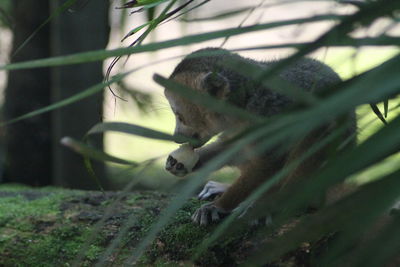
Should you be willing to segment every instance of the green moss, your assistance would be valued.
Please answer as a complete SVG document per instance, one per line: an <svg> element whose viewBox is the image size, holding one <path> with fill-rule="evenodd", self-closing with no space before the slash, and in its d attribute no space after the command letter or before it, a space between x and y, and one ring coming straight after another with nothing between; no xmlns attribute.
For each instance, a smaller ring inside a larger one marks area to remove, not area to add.
<svg viewBox="0 0 400 267"><path fill-rule="evenodd" d="M173 220L158 236L146 253L146 258L143 258L143 262L154 265L161 266L168 266L179 263L193 265L193 262L188 263L192 258L201 242L212 235L213 230L216 226L201 227L191 222L191 216L196 209L203 203L194 199L188 202L178 211ZM235 252L242 243L243 238L252 232L246 230L246 232L242 232L223 238L209 248L195 261L202 266L214 266L232 264L236 261L236 257Z"/></svg>
<svg viewBox="0 0 400 267"><path fill-rule="evenodd" d="M30 196L18 195L7 197L0 198L0 226L8 226L15 227L21 229L25 227L31 228L27 226L23 226L23 222L21 225L21 219L27 216L34 218L43 218L47 217L56 216L59 212L58 208L63 196L58 194L42 195L38 195L33 196L33 195ZM29 197L33 197L37 199L29 199Z"/></svg>
<svg viewBox="0 0 400 267"><path fill-rule="evenodd" d="M31 189L32 188L26 185L20 184L0 184L0 189L1 191L16 192L23 190Z"/></svg>
<svg viewBox="0 0 400 267"><path fill-rule="evenodd" d="M72 261L77 256L81 249L87 235L86 230L82 227L64 225L66 226L58 226L47 235L19 232L18 235L13 235L13 242L0 242L0 261L6 266L68 266L67 263ZM103 251L103 248L95 244L91 244L85 254L85 259L82 263L83 266L88 265L97 259L98 255ZM13 257L3 257L9 254Z"/></svg>
<svg viewBox="0 0 400 267"><path fill-rule="evenodd" d="M66 199L78 196L82 194L74 191L53 188L33 189L25 186L13 185L2 185L0 188L0 262L6 266L65 266L68 261L73 259L79 251L85 240L85 236L87 232L85 225L76 225L71 223L61 215L60 206ZM94 245L87 251L87 260L91 260L97 257L101 248Z"/></svg>
<svg viewBox="0 0 400 267"><path fill-rule="evenodd" d="M157 192L148 192L134 193L118 198L118 193L110 192L103 194L99 192L42 189L36 190L24 187L14 187L10 190L3 187L0 191L0 262L7 266L66 266L74 261L79 254L84 253L80 266L91 266L98 260L118 266L131 256L136 247L146 235L154 222L159 219L159 215L170 199L167 195ZM171 222L158 236L137 264L145 266L166 266L189 265L196 248L201 242L211 234L214 227L200 227L191 223L191 214L203 203L193 199L185 204L175 215ZM197 262L202 265L213 265L228 264L234 261L232 253L241 242L240 237L229 237L208 249ZM113 244L113 248L109 255L102 254ZM120 235L120 231L124 228L128 230ZM103 217L107 212L110 217ZM103 221L98 225L99 220Z"/></svg>

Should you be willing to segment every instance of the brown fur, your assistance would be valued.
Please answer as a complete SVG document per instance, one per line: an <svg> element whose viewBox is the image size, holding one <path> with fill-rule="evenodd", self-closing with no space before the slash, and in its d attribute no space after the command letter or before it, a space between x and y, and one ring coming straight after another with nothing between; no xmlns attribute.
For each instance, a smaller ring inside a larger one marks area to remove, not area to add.
<svg viewBox="0 0 400 267"><path fill-rule="evenodd" d="M241 75L221 66L223 60L230 57L265 68L272 66L275 62L259 62L241 57L221 49L207 49L193 53L182 61L176 68L170 78L175 81L202 93L209 94L261 116L272 116L281 112L293 105L293 100L284 95L275 92L256 83ZM238 166L242 174L214 204L216 208L225 211L232 210L259 186L280 170L292 162L298 159L312 146L335 129L336 122L330 122L325 126L311 132L286 151L280 151L278 147L255 157L251 156L252 146L246 147L240 154L240 160L234 159L228 164ZM230 138L229 132L237 132L244 129L249 123L232 117L223 115L194 104L180 96L165 89L165 94L176 116L176 123L175 134L198 138L206 141L216 134L223 133L222 137L214 143L195 150L201 156L196 168L200 168L215 156L226 149L227 145L226 140ZM304 59L281 73L281 78L307 91L317 92L340 81L339 77L327 66L317 61L309 59ZM304 161L277 186L270 190L276 190L288 183L298 179L307 178L311 173L320 168L327 158L328 151L333 149L329 147L325 147ZM345 118L350 122L346 133L343 138L354 136L355 130L354 114L352 113ZM221 55L194 57L197 53L208 51L214 52L219 51ZM354 140L350 143L354 145Z"/></svg>

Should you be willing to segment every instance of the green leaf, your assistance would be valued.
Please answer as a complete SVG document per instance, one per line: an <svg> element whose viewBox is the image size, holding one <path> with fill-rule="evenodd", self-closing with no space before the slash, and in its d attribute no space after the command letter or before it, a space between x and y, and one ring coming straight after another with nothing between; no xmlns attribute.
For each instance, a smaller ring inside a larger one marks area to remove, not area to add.
<svg viewBox="0 0 400 267"><path fill-rule="evenodd" d="M262 80L262 85L266 88L270 89L287 96L294 100L299 104L312 105L318 103L316 96L309 93L300 88L295 84L289 82L285 80L279 76L270 76L267 78ZM234 58L230 58L223 61L222 65L242 75L255 81L264 74L266 68L260 67L259 65L239 59Z"/></svg>
<svg viewBox="0 0 400 267"><path fill-rule="evenodd" d="M5 26L11 29L12 29L13 25L13 22L11 17L10 16L8 10L11 8L8 6L8 2L7 1L5 6L1 6L3 4L0 4L0 22L0 26Z"/></svg>
<svg viewBox="0 0 400 267"><path fill-rule="evenodd" d="M238 118L255 122L265 120L242 109L230 104L225 101L219 100L215 98L208 95L197 92L188 87L176 82L172 80L167 79L157 74L154 74L153 78L155 82L166 88L171 91L177 93L181 96L188 99L192 102L196 104L201 105L210 109L211 110L218 112Z"/></svg>
<svg viewBox="0 0 400 267"><path fill-rule="evenodd" d="M387 118L389 106L389 100L384 100L384 117Z"/></svg>
<svg viewBox="0 0 400 267"><path fill-rule="evenodd" d="M385 218L388 219L386 224L380 232L375 238L368 238L368 242L366 242L365 246L360 249L348 257L349 258L347 262L354 262L353 266L383 266L389 262L393 262L393 257L394 258L397 257L400 250L400 226L400 219L398 215L396 216L389 216L392 218ZM377 233L376 229L371 229L376 231L369 235L372 235ZM387 261L391 259L392 261Z"/></svg>
<svg viewBox="0 0 400 267"><path fill-rule="evenodd" d="M133 166L137 166L139 164L135 162L123 159L110 155L104 152L94 148L82 142L80 142L69 137L65 137L61 139L61 144L68 147L77 153L78 153L82 155L86 158L88 158L100 161L107 161L119 164L129 165Z"/></svg>
<svg viewBox="0 0 400 267"><path fill-rule="evenodd" d="M270 207L285 207L285 216L294 215L297 207L302 206L312 200L316 193L325 191L334 184L344 180L348 176L361 170L399 151L400 147L400 142L398 138L398 132L400 128L400 117L398 117L371 137L366 141L354 149L334 159L319 173L300 183L295 183L285 188L274 198L268 199L268 205L250 211L256 213L267 209L271 212L275 211ZM268 246L269 255L257 255L257 262L265 262L273 259L291 250L295 244L289 243L285 247L278 241L279 243L271 253L271 246ZM398 179L392 178L398 176L399 170L394 174L390 175L390 183L398 183ZM390 204L400 194L388 194ZM296 242L305 236L303 231L300 236L295 238ZM378 187L377 192L387 192ZM293 231L294 235L301 234L297 231ZM390 186L383 182L388 189L392 186ZM360 206L367 202L362 200ZM341 213L348 215L342 209ZM327 231L333 230L329 227ZM318 232L319 237L322 232ZM386 208L388 202L385 202ZM292 235L289 239L294 238ZM264 214L262 212L257 215ZM334 224L337 226L341 224Z"/></svg>
<svg viewBox="0 0 400 267"><path fill-rule="evenodd" d="M132 30L122 38L122 42L123 41L129 37L133 35L144 28L152 23L152 21L149 21L137 27Z"/></svg>
<svg viewBox="0 0 400 267"><path fill-rule="evenodd" d="M265 151L273 145L290 140L290 136L294 135L300 138L307 132L318 127L317 120L322 119L320 123L329 119L330 116L335 116L354 105L361 104L359 95L365 95L367 88L372 93L380 93L385 96L385 87L380 87L384 90L374 90L375 86L369 79L374 80L377 84L381 83L380 79L387 80L387 77L381 77L380 74L387 72L399 63L397 57L367 73L367 75L359 75L361 80L357 80L362 84L351 83L351 87L344 90L333 91L336 93L329 99L321 100L320 105L314 106L303 112L290 113L280 118L282 120L288 120L292 118L292 122L288 123L277 131L279 139L273 134L262 137L265 142L261 142L256 145ZM337 179L343 179L353 173L361 169L371 165L398 150L399 144L398 139L394 132L399 130L399 118L396 125L390 127L391 134L386 131L377 139L371 140L361 145L362 151L358 151L351 154L341 155L338 161L329 165L329 169L313 178L311 182L304 184L297 184L287 189L286 193L282 195L268 206L265 205L261 208L263 212L266 210L273 212L267 207L285 207L286 210L292 203L285 203L290 200L297 204L303 203L318 192L324 190L330 185L337 182ZM250 202L254 201L286 175L291 168L287 166L281 172L271 178L261 186L245 201L244 206ZM210 240L206 240L200 248L199 253L224 233L226 229L235 217L234 215L217 228ZM356 163L358 158L366 158L373 157L373 160L369 159L368 163L356 169L351 170L351 166ZM396 90L397 81L392 80L388 87ZM314 186L318 181L325 183L323 189ZM268 122L268 127L273 127L276 121L272 120ZM303 156L304 157L314 149L312 146ZM241 208L236 210L236 216L240 213ZM350 86L345 82L341 86ZM368 97L376 97L371 94L368 93ZM375 151L374 155L366 151ZM383 154L379 153L380 149L383 149ZM254 211L258 216L258 209ZM323 145L323 143L318 143L317 146ZM348 172L344 175L341 171ZM371 84L366 88L365 84ZM352 93L358 91L357 95ZM350 98L349 94L354 94ZM341 106L336 104L341 102ZM363 147L368 144L368 148ZM298 198L293 200L296 195ZM385 142L384 146L381 142Z"/></svg>
<svg viewBox="0 0 400 267"><path fill-rule="evenodd" d="M185 143L187 142L195 145L198 141L192 138L188 138L183 136L175 136L164 133L147 128L132 124L120 122L106 122L104 123L100 123L95 125L88 131L86 135L89 136L89 135L101 133L109 131L124 133L148 138L161 140L174 141L180 143Z"/></svg>
<svg viewBox="0 0 400 267"><path fill-rule="evenodd" d="M370 106L373 111L378 118L386 125L387 123L384 117L384 116L379 109L376 104L372 104L371 102ZM385 109L385 114L387 114L387 109Z"/></svg>
<svg viewBox="0 0 400 267"><path fill-rule="evenodd" d="M69 0L65 2L54 11L35 31L30 35L28 37L23 43L16 48L12 56L13 57L22 49L23 49L30 40L47 24L53 19L57 17L62 13L68 9L72 6L78 1L76 0Z"/></svg>
<svg viewBox="0 0 400 267"><path fill-rule="evenodd" d="M309 17L277 22L254 25L240 28L232 28L188 36L180 38L154 43L132 47L115 49L113 50L101 50L79 53L66 56L55 57L46 59L42 59L10 64L0 66L0 70L12 70L45 67L58 66L83 63L104 60L111 57L117 57L131 54L140 53L159 50L159 49L168 48L196 43L197 44L206 41L228 36L232 36L268 29L301 23L308 23L327 20L337 20L343 18L343 16L333 15L323 15L319 16Z"/></svg>
<svg viewBox="0 0 400 267"><path fill-rule="evenodd" d="M120 7L118 8L132 8L144 6L147 6L147 8L153 7L170 0L131 0L124 4Z"/></svg>
<svg viewBox="0 0 400 267"><path fill-rule="evenodd" d="M91 96L102 91L106 87L116 82L120 81L132 72L125 72L127 73L120 74L115 76L107 82L103 82L90 87L81 92L63 100L57 102L46 107L37 109L31 112L25 114L18 117L2 123L1 122L0 126L8 125L26 119L48 112L68 105L74 103Z"/></svg>
<svg viewBox="0 0 400 267"><path fill-rule="evenodd" d="M205 17L199 18L189 18L191 19L183 18L179 20L185 22L189 23L193 22L210 21L223 19L241 14L250 10L254 8L255 7L250 6L248 7L240 8L232 10L226 11L227 12L222 12Z"/></svg>
<svg viewBox="0 0 400 267"><path fill-rule="evenodd" d="M293 229L281 237L262 246L259 250L264 253L257 253L257 256L248 262L249 266L258 266L259 264L269 262L297 247L302 242L316 241L325 234L340 230L344 225L350 230L356 231L360 227L365 226L365 222L371 222L381 215L383 210L387 209L396 199L400 194L400 181L398 177L400 174L400 169L384 178L366 185L361 188L355 193L332 206L322 210L316 214L305 218ZM384 196L380 192L385 192ZM374 199L372 203L368 201ZM371 203L366 206L365 203ZM268 250L268 253L263 252Z"/></svg>
<svg viewBox="0 0 400 267"><path fill-rule="evenodd" d="M140 257L143 253L148 245L155 239L157 235L169 222L178 209L182 207L189 197L193 196L195 191L205 180L212 172L220 168L228 161L232 158L237 156L243 147L265 135L266 128L261 128L249 133L227 149L221 153L214 159L208 163L201 169L199 171L188 176L185 183L182 188L176 196L166 208L162 212L158 221L152 225L151 225L147 234L144 238L137 246L131 257L126 260L124 264L130 264Z"/></svg>
<svg viewBox="0 0 400 267"><path fill-rule="evenodd" d="M194 249L195 255L194 253L191 260L195 260L215 242L224 235L228 235L232 233L237 229L242 227L246 227L249 222L243 214L250 206L254 205L253 203L272 187L297 168L299 164L308 159L309 157L322 148L327 145L335 139L342 135L345 128L341 127L331 134L319 142L314 144L298 158L283 168L261 185L244 201L221 223L218 226L213 232L211 236L203 241L198 247ZM270 133L270 136L263 136L267 140L259 145L263 147L263 150L254 151L254 155L260 155L280 141L289 140L292 134L287 129L283 128L278 131L279 135L277 139L277 134ZM238 218L242 213L242 218Z"/></svg>

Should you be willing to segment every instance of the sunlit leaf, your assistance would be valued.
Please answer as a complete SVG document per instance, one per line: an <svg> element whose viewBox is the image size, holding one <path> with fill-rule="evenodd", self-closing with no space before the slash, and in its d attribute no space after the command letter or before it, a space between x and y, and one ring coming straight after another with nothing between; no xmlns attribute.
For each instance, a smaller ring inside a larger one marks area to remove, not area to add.
<svg viewBox="0 0 400 267"><path fill-rule="evenodd" d="M18 54L21 49L23 49L30 40L46 25L53 19L57 17L61 14L67 10L77 2L77 0L69 0L65 2L54 11L39 27L37 27L35 31L29 35L25 41L16 48L12 56L13 57L17 54Z"/></svg>
<svg viewBox="0 0 400 267"><path fill-rule="evenodd" d="M384 117L387 118L389 106L389 100L384 100Z"/></svg>
<svg viewBox="0 0 400 267"><path fill-rule="evenodd" d="M33 117L53 110L72 104L91 96L102 91L107 86L120 81L132 72L127 72L122 74L119 74L115 76L107 82L103 82L90 87L86 89L81 92L70 97L50 105L33 111L25 114L18 117L2 123L0 123L0 126L3 126L18 122L19 121Z"/></svg>
<svg viewBox="0 0 400 267"><path fill-rule="evenodd" d="M394 202L400 193L400 181L398 178L400 171L397 171L380 180L367 185L361 188L358 192L330 207L323 210L315 215L305 219L292 230L283 236L263 246L260 250L268 250L268 253L258 253L257 257L251 260L249 264L259 265L261 263L265 263L275 259L301 244L301 242L316 241L325 234L342 229L343 225L352 229L357 229L358 224L362 224L376 218L382 213L382 209L386 208ZM374 199L374 202L368 205L364 205L371 199ZM381 192L386 192L382 196Z"/></svg>
<svg viewBox="0 0 400 267"><path fill-rule="evenodd" d="M90 129L86 134L89 135L107 132L108 131L124 133L148 138L161 140L174 141L180 143L184 143L188 142L189 143L196 144L199 140L182 136L175 136L164 133L147 128L132 124L120 122L106 122L97 124Z"/></svg>
<svg viewBox="0 0 400 267"><path fill-rule="evenodd" d="M223 19L241 14L250 10L254 8L252 7L244 7L246 8L241 8L228 11L215 14L206 17L198 18L188 18L190 19L184 18L180 20L188 23L191 22L207 21L218 20Z"/></svg>
<svg viewBox="0 0 400 267"><path fill-rule="evenodd" d="M77 153L89 158L92 159L100 161L106 161L121 164L136 166L139 164L135 162L123 159L110 155L104 152L94 148L82 142L75 140L69 137L65 137L61 140L61 144L68 147Z"/></svg>
<svg viewBox="0 0 400 267"><path fill-rule="evenodd" d="M30 61L10 64L0 66L0 70L10 70L45 67L66 65L83 63L104 60L111 57L115 57L158 50L172 47L198 43L223 37L232 36L268 29L302 23L308 23L327 20L337 20L343 18L343 16L335 15L323 15L317 16L290 20L270 23L260 24L239 28L233 28L188 36L185 37L138 46L111 50L101 50L81 53L70 55Z"/></svg>
<svg viewBox="0 0 400 267"><path fill-rule="evenodd" d="M157 74L155 74L153 78L155 82L165 87L173 92L176 92L180 95L190 100L194 103L204 106L210 109L224 114L233 116L239 118L246 119L252 121L259 121L263 118L257 118L257 116L243 110L224 101L222 101L205 94L202 94L193 90L188 87L178 83L172 80L167 79Z"/></svg>
<svg viewBox="0 0 400 267"><path fill-rule="evenodd" d="M150 6L148 5L155 6L167 1L171 1L169 0L131 0L124 4L120 7L118 8L132 8L144 6Z"/></svg>
<svg viewBox="0 0 400 267"><path fill-rule="evenodd" d="M127 38L133 35L144 28L152 23L150 20L149 22L147 22L137 27L132 30L122 38L122 42L123 41Z"/></svg>
<svg viewBox="0 0 400 267"><path fill-rule="evenodd" d="M386 120L385 120L384 116L379 109L376 104L370 104L370 106L373 111L378 118L385 124L387 124ZM387 110L385 108L385 114L387 114Z"/></svg>

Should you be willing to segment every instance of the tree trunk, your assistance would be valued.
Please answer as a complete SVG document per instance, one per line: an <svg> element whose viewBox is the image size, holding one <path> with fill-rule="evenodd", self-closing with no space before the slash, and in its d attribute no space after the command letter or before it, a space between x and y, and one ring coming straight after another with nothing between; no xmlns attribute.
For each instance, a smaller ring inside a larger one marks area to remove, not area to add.
<svg viewBox="0 0 400 267"><path fill-rule="evenodd" d="M95 124L101 121L102 113L103 96L100 94L55 111L52 117L53 145L53 154L54 166L53 175L55 184L75 188L87 189L96 187L95 182L89 178L81 157L68 149L60 146L60 139L65 136L70 136L79 139ZM109 1L89 1L85 6L78 6L72 11L65 12L52 21L52 55L57 56L105 48L109 37L108 14ZM93 85L103 81L102 62L89 63L55 68L52 73L52 102L59 101L80 92ZM104 164L95 163L95 170L99 178L104 177ZM52 11L66 1L52 1ZM96 141L96 146L102 149L104 144L100 135Z"/></svg>
<svg viewBox="0 0 400 267"><path fill-rule="evenodd" d="M6 157L7 164L3 181L21 183L38 186L51 184L83 189L97 188L95 181L91 180L80 156L60 145L60 139L65 136L70 136L78 139L83 137L89 128L101 120L103 96L100 94L58 110L18 122L7 127L6 138ZM44 27L12 58L12 62L26 61L105 48L109 37L108 14L109 1L89 1L87 5L77 7L73 12L67 11L52 20L51 24ZM5 121L69 97L103 80L102 62L70 66L60 67L52 69L44 68L13 71L9 73L9 80L5 95ZM13 2L13 17L15 22L13 46L13 52L65 1L42 1L20 0ZM99 178L104 178L104 164L96 163L94 167ZM103 149L102 135L96 141L98 148Z"/></svg>
<svg viewBox="0 0 400 267"><path fill-rule="evenodd" d="M44 114L8 126L6 130L6 158L7 164L3 180L7 182L15 182L33 185L47 185L51 183L51 167L53 161L51 155L51 143L50 114ZM50 68L41 68L13 71L9 73L8 85L5 91L5 102L4 109L5 121L50 104ZM17 0L12 2L12 15L15 23L14 28L13 53L27 38L49 15L49 1ZM49 27L45 26L10 60L14 62L24 61L50 57Z"/></svg>

